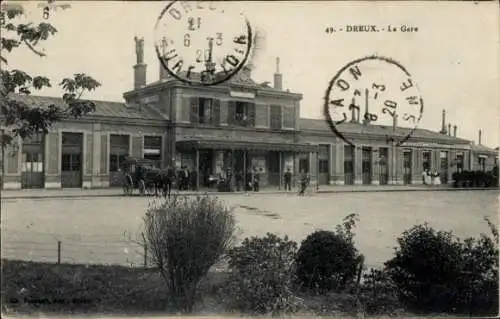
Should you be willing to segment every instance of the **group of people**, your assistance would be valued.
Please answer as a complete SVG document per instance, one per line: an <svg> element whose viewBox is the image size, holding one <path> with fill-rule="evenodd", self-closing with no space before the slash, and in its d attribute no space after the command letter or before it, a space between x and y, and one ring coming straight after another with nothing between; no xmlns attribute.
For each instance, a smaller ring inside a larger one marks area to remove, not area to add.
<svg viewBox="0 0 500 319"><path fill-rule="evenodd" d="M237 192L241 191L242 189L248 192L250 191L259 192L260 188L261 175L263 170L262 168L257 169L254 167L253 169L248 171L245 176L242 171L238 170L233 174L232 169L227 169L225 176L219 173L219 181L225 185L225 191L231 192L232 188L233 178L234 180L234 184Z"/></svg>
<svg viewBox="0 0 500 319"><path fill-rule="evenodd" d="M236 191L256 192L260 192L261 176L263 173L263 169L254 167L245 174L241 170L237 170L233 175L232 169L227 169L225 174L221 173L216 176L211 175L207 177L207 186L216 185L219 191L229 192L233 191L233 182ZM178 191L187 190L191 190L196 191L198 187L198 172L193 169L189 170L187 166L182 166L177 170L170 166L160 173L157 187L164 190L166 194L170 195L172 189L176 184ZM310 182L310 175L306 172L302 170L299 180L299 190L298 195L303 196ZM287 192L292 190L292 185L293 175L291 169L288 167L283 177L284 181L284 188ZM144 179L144 169L139 165L135 171L137 180Z"/></svg>
<svg viewBox="0 0 500 319"><path fill-rule="evenodd" d="M424 169L422 176L423 184L426 185L440 185L441 183L440 174L436 172L434 172L428 169Z"/></svg>

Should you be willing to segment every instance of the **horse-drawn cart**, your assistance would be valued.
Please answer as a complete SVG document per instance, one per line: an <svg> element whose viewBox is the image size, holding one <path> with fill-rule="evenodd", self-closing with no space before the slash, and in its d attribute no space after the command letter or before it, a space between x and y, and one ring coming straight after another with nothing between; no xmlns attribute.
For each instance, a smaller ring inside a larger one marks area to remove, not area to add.
<svg viewBox="0 0 500 319"><path fill-rule="evenodd" d="M138 190L140 195L145 195L148 190L155 190L156 182L157 177L159 173L159 169L155 167L153 161L145 159L131 157L127 157L122 165L123 173L124 173L123 190L125 195L133 195L134 189Z"/></svg>

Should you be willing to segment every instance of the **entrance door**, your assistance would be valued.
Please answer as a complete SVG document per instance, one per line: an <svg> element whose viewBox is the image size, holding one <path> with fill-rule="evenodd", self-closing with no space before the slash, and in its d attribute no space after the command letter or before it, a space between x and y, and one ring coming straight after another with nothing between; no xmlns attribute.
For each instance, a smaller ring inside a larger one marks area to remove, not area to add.
<svg viewBox="0 0 500 319"><path fill-rule="evenodd" d="M44 134L36 134L34 135L23 139L22 147L21 168L21 188L44 188Z"/></svg>
<svg viewBox="0 0 500 319"><path fill-rule="evenodd" d="M319 173L319 184L322 185L327 185L329 184L330 176L330 145L319 145L318 161L319 169L318 167Z"/></svg>
<svg viewBox="0 0 500 319"><path fill-rule="evenodd" d="M403 182L406 186L406 184L411 184L412 174L412 169L411 171L412 163L412 155L411 151L404 151L403 154Z"/></svg>
<svg viewBox="0 0 500 319"><path fill-rule="evenodd" d="M344 147L344 184L347 185L353 185L354 183L354 147L350 146L351 145L347 145L345 146Z"/></svg>
<svg viewBox="0 0 500 319"><path fill-rule="evenodd" d="M280 157L279 152L275 151L271 151L267 153L268 184L270 185L277 186L280 184Z"/></svg>
<svg viewBox="0 0 500 319"><path fill-rule="evenodd" d="M371 184L372 174L372 153L371 148L363 148L362 151L362 183L366 185L367 185Z"/></svg>
<svg viewBox="0 0 500 319"><path fill-rule="evenodd" d="M43 153L39 151L35 151L23 150L22 158L22 162L21 185L22 188L43 188L44 186Z"/></svg>
<svg viewBox="0 0 500 319"><path fill-rule="evenodd" d="M382 185L387 185L388 183L388 154L388 149L386 148L380 148L379 153L379 184Z"/></svg>
<svg viewBox="0 0 500 319"><path fill-rule="evenodd" d="M199 172L198 177L200 180L200 186L204 187L208 187L210 186L209 179L210 175L213 174L215 175L215 172L212 171L214 158L214 154L213 150L200 150L199 153Z"/></svg>
<svg viewBox="0 0 500 319"><path fill-rule="evenodd" d="M441 151L440 154L440 175L441 183L446 184L448 181L448 152L446 151Z"/></svg>
<svg viewBox="0 0 500 319"><path fill-rule="evenodd" d="M62 187L71 188L77 188L82 186L82 157L83 135L82 133L62 133L62 146L61 169L61 181Z"/></svg>

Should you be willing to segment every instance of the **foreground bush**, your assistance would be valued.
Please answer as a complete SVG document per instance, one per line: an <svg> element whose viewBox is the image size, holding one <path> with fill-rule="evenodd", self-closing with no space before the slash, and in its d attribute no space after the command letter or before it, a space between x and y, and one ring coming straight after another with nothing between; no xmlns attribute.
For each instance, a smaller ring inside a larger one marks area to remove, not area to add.
<svg viewBox="0 0 500 319"><path fill-rule="evenodd" d="M427 225L418 225L407 231L399 238L395 257L385 263L390 278L397 286L400 299L410 311L427 313L431 312L467 314L472 315L496 315L498 310L498 237L496 229L492 228L494 239L483 235L479 238L468 238L462 242L450 232L436 231Z"/></svg>
<svg viewBox="0 0 500 319"><path fill-rule="evenodd" d="M468 171L456 172L452 174L453 183L454 187L498 187L498 168L494 168L493 170L488 172L478 171Z"/></svg>
<svg viewBox="0 0 500 319"><path fill-rule="evenodd" d="M353 241L354 234L351 229L356 226L357 215L351 214L344 218L342 225L337 225L335 232L331 231L317 231L311 234L302 242L296 258L297 270L297 276L302 286L309 289L316 289L321 293L328 291L333 291L338 292L345 289L354 282L360 262L360 257Z"/></svg>
<svg viewBox="0 0 500 319"><path fill-rule="evenodd" d="M201 280L205 278L210 268L221 259L230 247L234 239L235 223L232 211L225 207L215 198L211 198L207 196L191 198L178 196L174 196L171 200L167 200L156 206L149 208L144 219L144 228L143 239L145 244L154 264L159 270L167 285L172 302L178 310L188 312L192 311L196 298L196 290Z"/></svg>
<svg viewBox="0 0 500 319"><path fill-rule="evenodd" d="M225 290L227 307L246 313L259 314L273 314L293 312L297 307L297 300L293 291L294 273L294 259L297 247L296 243L286 237L282 238L269 233L263 238L256 237L246 238L240 246L232 249L229 253L229 266L230 272L228 284Z"/></svg>

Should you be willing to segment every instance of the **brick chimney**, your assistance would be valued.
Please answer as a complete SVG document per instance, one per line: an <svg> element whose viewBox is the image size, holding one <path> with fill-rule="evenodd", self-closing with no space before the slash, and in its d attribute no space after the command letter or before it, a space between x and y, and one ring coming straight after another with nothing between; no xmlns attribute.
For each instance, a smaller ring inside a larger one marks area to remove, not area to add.
<svg viewBox="0 0 500 319"><path fill-rule="evenodd" d="M279 67L280 59L278 56L276 59L276 71L274 75L274 88L278 90L282 90L282 75L279 70Z"/></svg>
<svg viewBox="0 0 500 319"><path fill-rule="evenodd" d="M478 134L478 144L481 145L482 143L482 133L481 129L479 129Z"/></svg>
<svg viewBox="0 0 500 319"><path fill-rule="evenodd" d="M451 123L448 123L448 135L451 136Z"/></svg>
<svg viewBox="0 0 500 319"><path fill-rule="evenodd" d="M398 123L398 116L396 113L393 117L393 131L397 131L396 130Z"/></svg>
<svg viewBox="0 0 500 319"><path fill-rule="evenodd" d="M443 134L447 134L445 120L446 122L446 112L443 108L442 115L442 125L440 133Z"/></svg>
<svg viewBox="0 0 500 319"><path fill-rule="evenodd" d="M457 137L457 125L454 125L453 128L453 137Z"/></svg>
<svg viewBox="0 0 500 319"><path fill-rule="evenodd" d="M136 37L134 38L136 45L136 65L133 66L134 70L134 89L138 89L146 85L146 74L147 66L144 62L144 39Z"/></svg>

